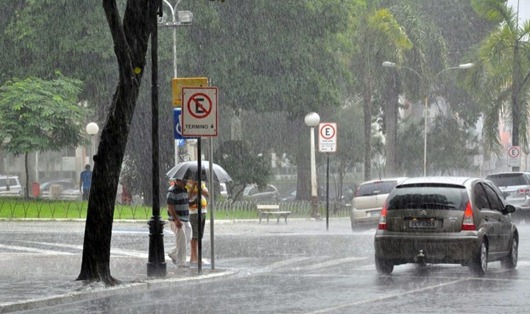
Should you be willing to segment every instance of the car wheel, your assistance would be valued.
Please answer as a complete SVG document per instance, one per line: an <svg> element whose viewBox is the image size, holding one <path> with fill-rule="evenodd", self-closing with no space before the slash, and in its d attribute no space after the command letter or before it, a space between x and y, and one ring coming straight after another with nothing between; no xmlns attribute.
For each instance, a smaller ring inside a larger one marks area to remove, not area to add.
<svg viewBox="0 0 530 314"><path fill-rule="evenodd" d="M504 269L515 269L517 265L518 257L518 238L514 235L512 242L510 251L509 255L505 258L501 260L501 264Z"/></svg>
<svg viewBox="0 0 530 314"><path fill-rule="evenodd" d="M469 267L472 273L476 275L481 277L482 276L486 273L487 269L488 259L488 248L486 242L483 240L480 246L480 248L476 256L472 258Z"/></svg>
<svg viewBox="0 0 530 314"><path fill-rule="evenodd" d="M385 259L376 257L375 260L376 269L378 273L388 275L392 273L394 267L393 263Z"/></svg>

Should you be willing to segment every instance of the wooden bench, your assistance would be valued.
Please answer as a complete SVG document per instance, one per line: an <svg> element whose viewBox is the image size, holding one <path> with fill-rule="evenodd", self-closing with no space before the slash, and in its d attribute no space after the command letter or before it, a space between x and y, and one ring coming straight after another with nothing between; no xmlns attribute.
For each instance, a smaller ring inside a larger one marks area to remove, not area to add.
<svg viewBox="0 0 530 314"><path fill-rule="evenodd" d="M292 211L280 211L279 209L279 205L257 205L257 207L259 215L259 223L261 223L262 218L265 217L267 218L267 223L269 223L269 218L274 215L277 219L277 223L279 223L279 219L283 217L285 221L285 223L287 223L287 219L291 212Z"/></svg>

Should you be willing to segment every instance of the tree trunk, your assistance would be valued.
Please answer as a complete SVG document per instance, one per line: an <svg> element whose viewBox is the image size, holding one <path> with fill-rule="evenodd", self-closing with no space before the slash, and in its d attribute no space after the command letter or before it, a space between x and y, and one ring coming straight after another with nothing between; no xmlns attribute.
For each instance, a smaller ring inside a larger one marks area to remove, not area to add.
<svg viewBox="0 0 530 314"><path fill-rule="evenodd" d="M519 135L520 127L520 111L519 104L520 80L521 82L520 74L519 49L518 40L516 40L514 47L513 73L511 94L512 108L512 146L520 146L520 133ZM516 172L520 170L520 165L512 167L512 171Z"/></svg>
<svg viewBox="0 0 530 314"><path fill-rule="evenodd" d="M311 191L310 158L310 128L304 125L301 128L302 132L298 132L299 140L297 141L308 144L301 146L301 149L298 150L296 154L297 178L297 191L296 200L311 200Z"/></svg>
<svg viewBox="0 0 530 314"><path fill-rule="evenodd" d="M385 89L384 98L384 116L386 143L386 176L398 176L397 165L397 130L399 106L398 101L399 96L397 87L396 86L396 76L392 75L389 79L389 83L384 85L390 88Z"/></svg>
<svg viewBox="0 0 530 314"><path fill-rule="evenodd" d="M371 124L372 120L371 89L371 84L369 79L366 74L363 80L363 102L364 124L364 145L365 149L364 156L364 180L367 181L371 179Z"/></svg>
<svg viewBox="0 0 530 314"><path fill-rule="evenodd" d="M113 285L119 282L110 275L110 251L114 208L117 188L129 131L137 100L141 81L146 62L146 55L150 33L149 12L156 9L157 0L128 0L122 25L115 1L103 0L103 5L113 40L119 67L119 80L99 143L97 154L94 158L94 166L90 193L85 231L81 271L77 280L96 281L102 281L108 285Z"/></svg>

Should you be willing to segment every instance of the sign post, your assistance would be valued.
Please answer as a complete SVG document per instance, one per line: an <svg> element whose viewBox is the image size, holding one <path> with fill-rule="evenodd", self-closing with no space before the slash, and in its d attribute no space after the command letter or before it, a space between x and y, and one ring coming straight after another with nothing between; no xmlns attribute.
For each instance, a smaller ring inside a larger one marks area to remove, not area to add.
<svg viewBox="0 0 530 314"><path fill-rule="evenodd" d="M513 146L509 147L507 152L508 156L508 165L511 167L518 167L520 166L521 152L520 146Z"/></svg>
<svg viewBox="0 0 530 314"><path fill-rule="evenodd" d="M218 134L218 112L217 108L218 92L217 87L212 87L192 88L182 87L182 120L181 128L182 136L187 137L197 137L197 151L198 155L197 164L198 173L197 177L198 189L198 197L200 201L202 195L202 184L201 179L202 168L201 137L216 137ZM202 231L199 226L198 241L198 273L202 275ZM202 220L201 202L198 202L198 212L199 222ZM213 169L212 160L210 160L210 169ZM210 217L213 217L213 208L210 211ZM213 219L211 219L211 230L213 230Z"/></svg>
<svg viewBox="0 0 530 314"><path fill-rule="evenodd" d="M323 122L319 124L318 132L319 146L319 152L326 152L326 157L327 161L326 168L326 230L329 230L329 153L336 152L337 146L337 128L336 123Z"/></svg>

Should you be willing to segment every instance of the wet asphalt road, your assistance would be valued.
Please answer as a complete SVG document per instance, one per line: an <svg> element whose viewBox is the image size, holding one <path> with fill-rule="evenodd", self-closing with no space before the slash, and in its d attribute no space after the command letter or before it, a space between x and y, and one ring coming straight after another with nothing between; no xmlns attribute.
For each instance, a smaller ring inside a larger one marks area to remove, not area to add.
<svg viewBox="0 0 530 314"><path fill-rule="evenodd" d="M127 291L98 295L74 302L27 311L27 313L260 313L478 313L528 313L530 304L530 225L519 224L520 237L519 262L516 271L504 271L499 262L491 263L485 277L477 278L470 275L468 268L456 265L429 265L425 272L419 272L414 265L397 265L391 277L376 274L373 258L373 235L376 229L365 227L352 231L348 220L330 220L330 229L326 230L325 221L303 220L290 220L288 224L259 224L255 221L231 223L215 222L215 267L227 275L212 278L193 275L196 269L180 270L169 263L168 272L177 274L182 271L193 276L157 290L155 283L146 291ZM32 246L24 240L39 238L39 243L63 243L68 252L72 252L72 244L82 245L83 222L0 222L0 255L12 244ZM134 223L114 223L112 248L130 252L138 252L138 259L145 261L148 244L148 230L144 222ZM203 249L203 258L211 259L209 226L207 226ZM165 233L166 251L170 248L173 234ZM111 269L112 273L119 279L127 270ZM77 274L79 268L69 272ZM57 244L54 250L61 250Z"/></svg>

